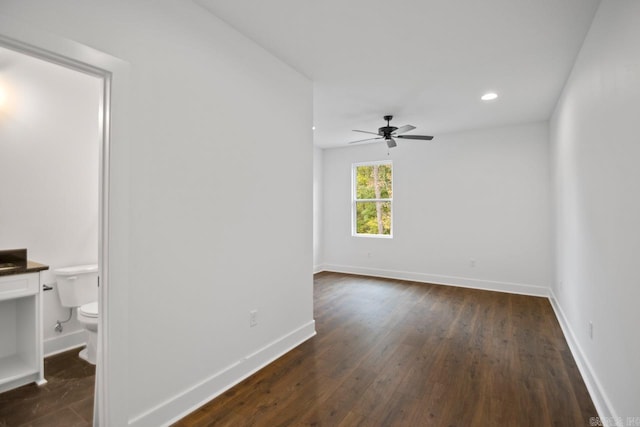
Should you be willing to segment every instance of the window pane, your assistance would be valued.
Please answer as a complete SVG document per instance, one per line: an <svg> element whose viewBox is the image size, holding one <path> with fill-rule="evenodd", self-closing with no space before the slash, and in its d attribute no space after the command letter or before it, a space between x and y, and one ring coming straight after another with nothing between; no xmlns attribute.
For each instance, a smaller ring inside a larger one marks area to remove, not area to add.
<svg viewBox="0 0 640 427"><path fill-rule="evenodd" d="M359 234L374 234L391 235L391 202L356 202L356 232Z"/></svg>
<svg viewBox="0 0 640 427"><path fill-rule="evenodd" d="M356 199L371 199L392 198L392 168L390 164L383 164L379 165L356 166Z"/></svg>

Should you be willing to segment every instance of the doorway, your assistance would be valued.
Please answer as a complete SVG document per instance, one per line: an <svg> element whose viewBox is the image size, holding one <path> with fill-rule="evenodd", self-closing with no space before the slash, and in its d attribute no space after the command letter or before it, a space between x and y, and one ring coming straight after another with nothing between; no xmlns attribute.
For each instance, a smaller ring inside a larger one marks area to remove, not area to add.
<svg viewBox="0 0 640 427"><path fill-rule="evenodd" d="M95 53L78 51L68 57L64 51L68 50L69 42L63 41L54 46L51 51L8 36L5 32L12 33L12 25L4 26L0 34L0 49L26 56L31 60L43 61L48 64L73 72L97 83L95 113L95 138L97 145L93 166L98 165L95 182L97 189L95 197L95 231L98 238L93 252L99 266L99 310L101 314L99 320L98 358L96 368L95 394L93 420L93 425L108 425L108 419L106 410L108 357L107 353L108 307L107 308L109 282L108 255L109 243L108 230L109 180L111 93L112 71L99 67L104 61L104 57L96 57ZM51 166L40 171L45 174L61 174L54 162ZM19 35L27 39L32 38L22 28ZM73 198L72 193L68 199L56 201L60 203L69 203ZM65 90L61 90L60 101L62 104ZM42 212L46 215L46 206L42 206ZM48 329L48 323L43 323L43 329ZM24 118L26 125L34 125ZM22 111L29 111L28 107ZM74 206L69 206L72 211ZM36 40L40 35L36 34Z"/></svg>

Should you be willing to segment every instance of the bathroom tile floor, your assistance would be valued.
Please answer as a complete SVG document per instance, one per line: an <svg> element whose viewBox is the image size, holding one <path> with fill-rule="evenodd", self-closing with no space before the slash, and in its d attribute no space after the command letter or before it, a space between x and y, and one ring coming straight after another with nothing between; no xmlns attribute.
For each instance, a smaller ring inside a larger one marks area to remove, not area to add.
<svg viewBox="0 0 640 427"><path fill-rule="evenodd" d="M78 357L79 349L74 349L45 359L45 377L48 383L40 387L34 384L29 384L13 390L0 394L0 427L34 427L38 426L57 427L83 427L92 425L93 411L95 367L86 362Z"/></svg>

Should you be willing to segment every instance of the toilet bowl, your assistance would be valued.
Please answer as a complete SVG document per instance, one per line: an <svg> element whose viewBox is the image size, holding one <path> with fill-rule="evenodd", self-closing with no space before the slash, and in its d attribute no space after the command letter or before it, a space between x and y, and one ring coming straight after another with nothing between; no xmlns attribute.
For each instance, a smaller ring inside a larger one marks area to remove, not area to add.
<svg viewBox="0 0 640 427"><path fill-rule="evenodd" d="M98 301L86 304L84 304L78 308L77 317L78 320L83 326L86 329L87 343L86 347L79 353L79 357L94 365L96 364L97 348L98 322Z"/></svg>
<svg viewBox="0 0 640 427"><path fill-rule="evenodd" d="M56 276L57 289L61 304L65 307L77 309L77 318L81 325L85 328L86 342L86 347L80 352L79 356L83 359L92 364L96 364L97 348L98 320L98 266L92 264L60 268L53 271Z"/></svg>

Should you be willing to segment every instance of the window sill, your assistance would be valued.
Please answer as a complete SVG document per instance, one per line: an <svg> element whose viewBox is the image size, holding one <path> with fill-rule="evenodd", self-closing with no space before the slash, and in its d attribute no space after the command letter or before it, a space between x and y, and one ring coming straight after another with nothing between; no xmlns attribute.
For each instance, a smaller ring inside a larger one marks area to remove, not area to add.
<svg viewBox="0 0 640 427"><path fill-rule="evenodd" d="M370 234L359 234L355 233L351 235L353 236L352 237L374 238L379 239L392 239L393 235Z"/></svg>

